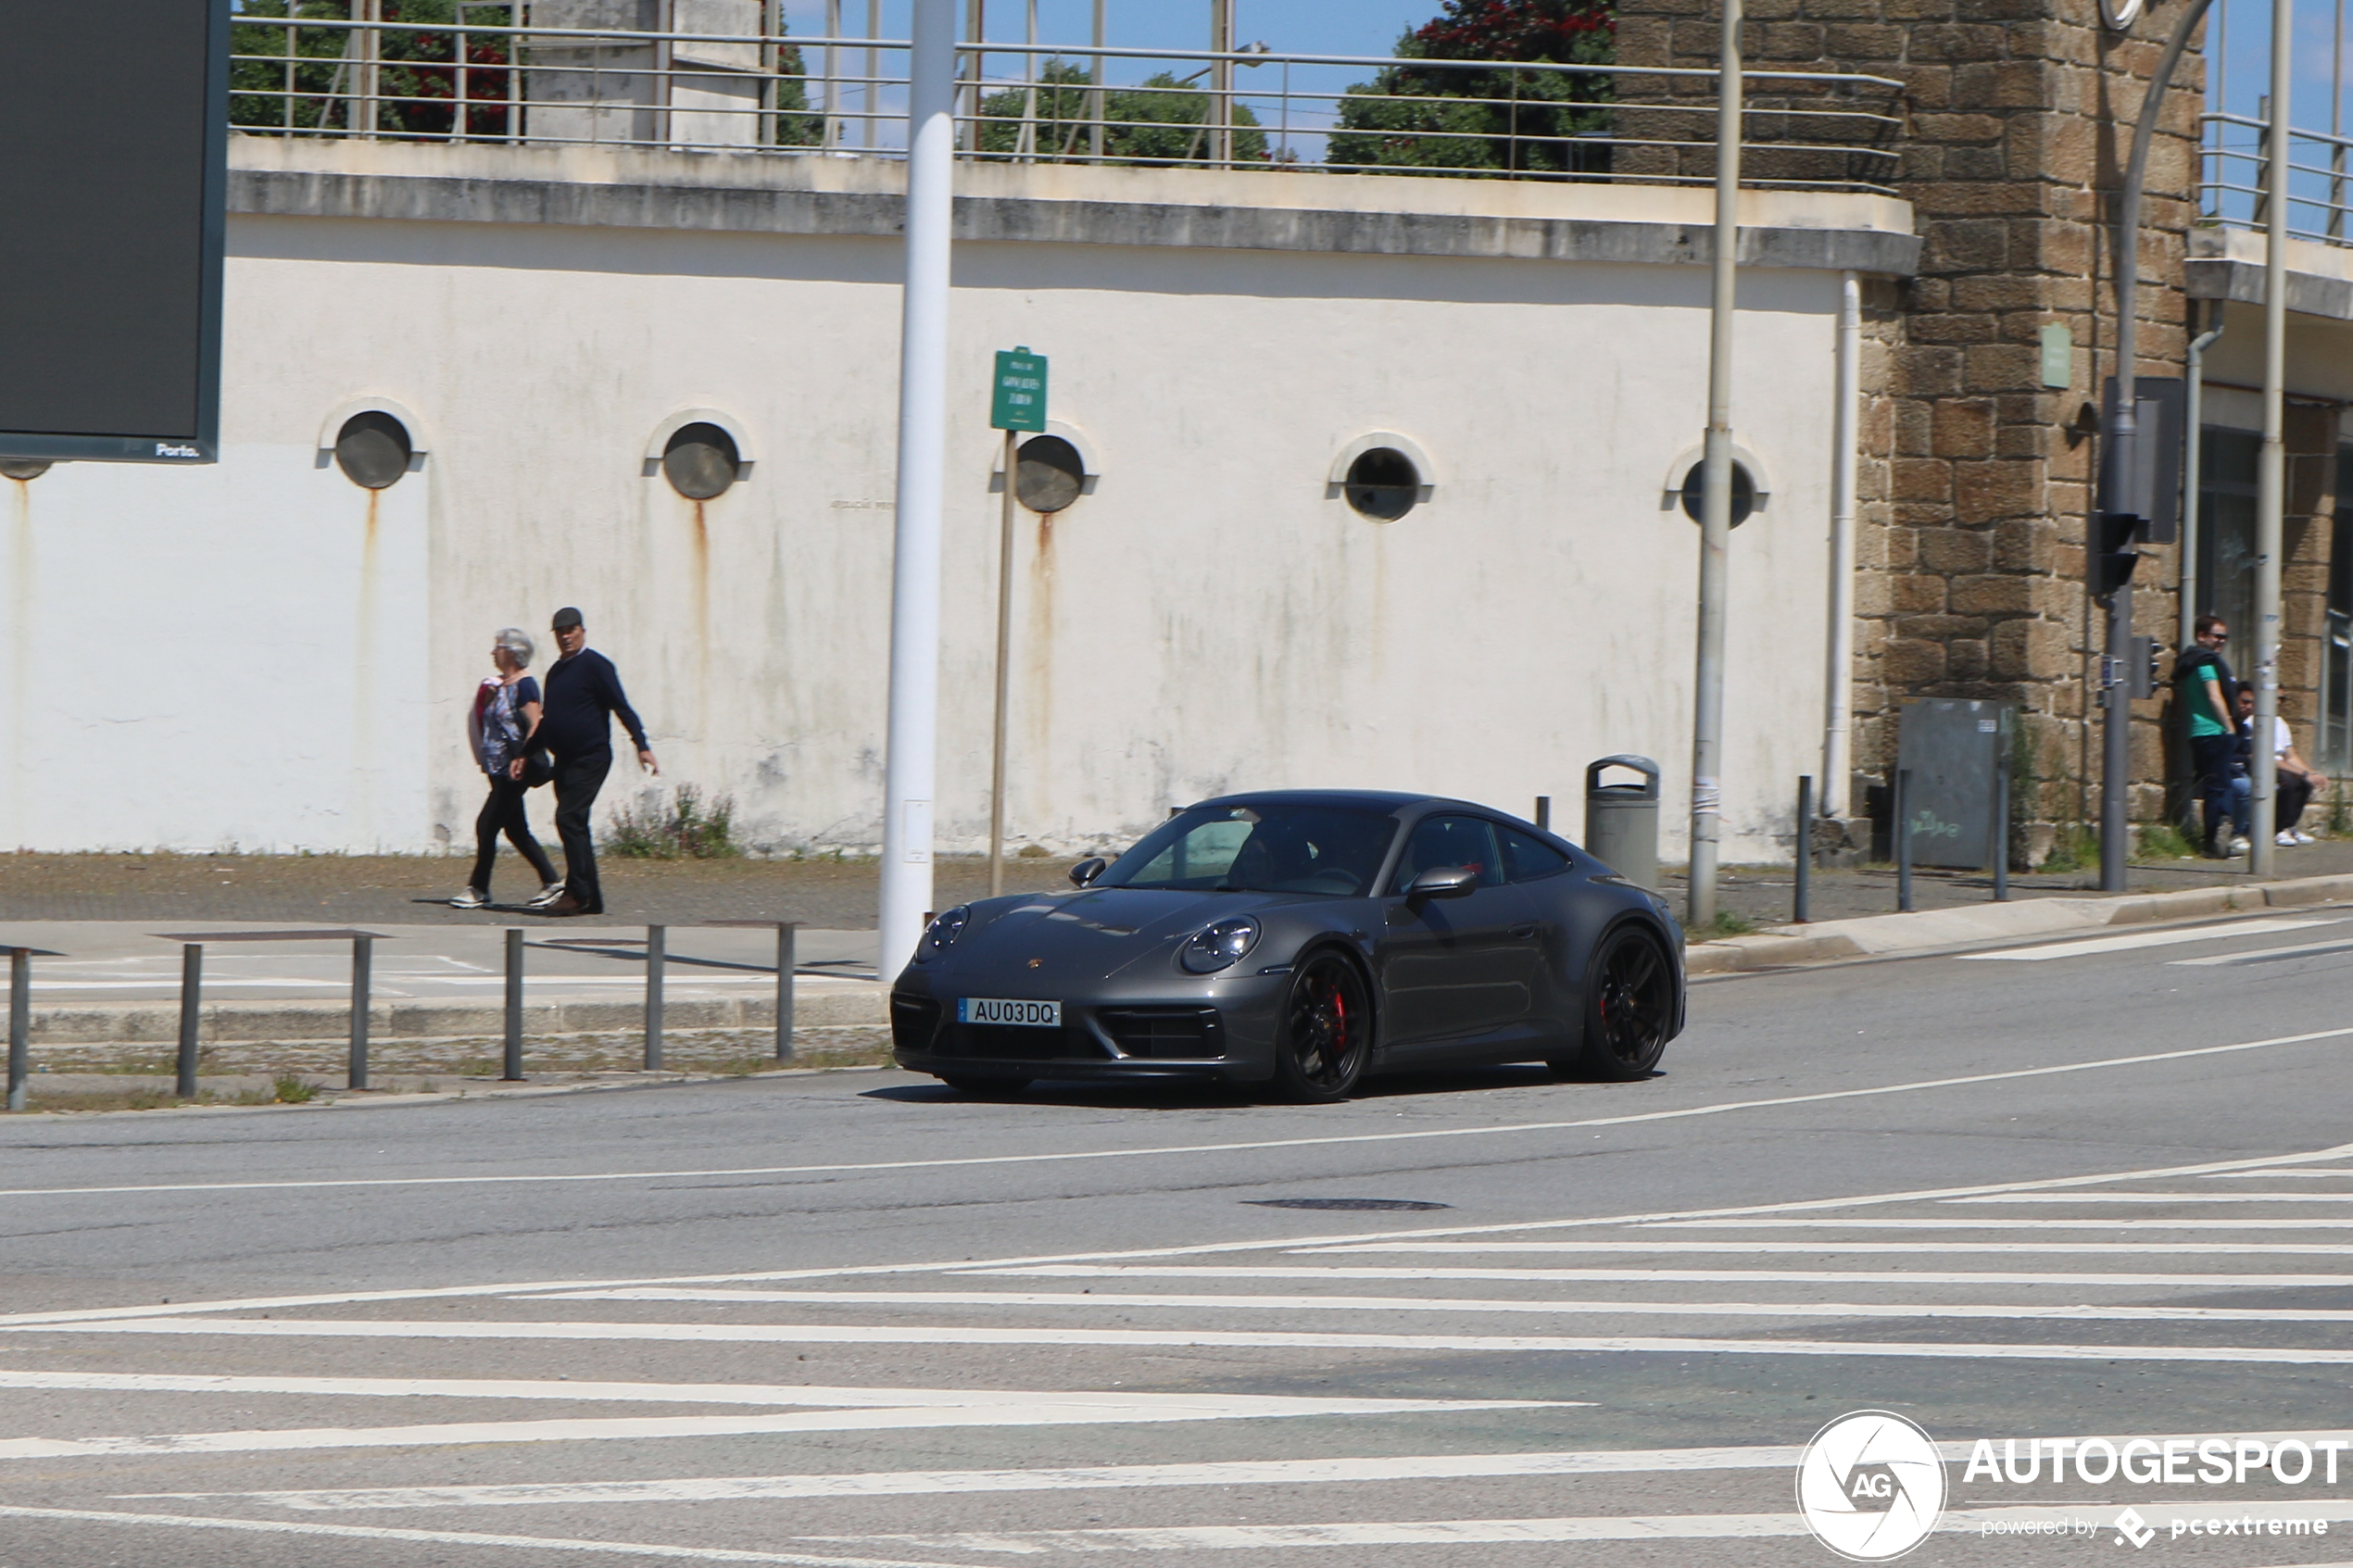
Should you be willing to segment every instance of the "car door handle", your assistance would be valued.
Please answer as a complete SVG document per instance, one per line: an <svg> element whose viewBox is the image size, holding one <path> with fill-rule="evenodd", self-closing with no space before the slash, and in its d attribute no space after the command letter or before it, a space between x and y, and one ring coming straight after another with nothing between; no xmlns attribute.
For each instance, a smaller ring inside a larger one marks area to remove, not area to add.
<svg viewBox="0 0 2353 1568"><path fill-rule="evenodd" d="M1514 925L1509 928L1509 935L1516 939L1526 939L1534 937L1539 930L1539 922L1529 922Z"/></svg>

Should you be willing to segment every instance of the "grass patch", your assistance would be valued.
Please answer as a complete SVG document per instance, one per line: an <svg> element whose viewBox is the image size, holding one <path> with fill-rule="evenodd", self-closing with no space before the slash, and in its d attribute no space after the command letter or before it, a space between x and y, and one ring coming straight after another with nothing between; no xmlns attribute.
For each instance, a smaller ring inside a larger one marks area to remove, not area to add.
<svg viewBox="0 0 2353 1568"><path fill-rule="evenodd" d="M2193 844L2177 824L2171 822L2158 822L2145 827L2141 833L2134 859L2138 860L2195 858L2199 854L2198 847Z"/></svg>
<svg viewBox="0 0 2353 1568"><path fill-rule="evenodd" d="M1755 920L1729 909L1718 909L1712 922L1695 925L1686 919L1683 922L1687 935L1699 940L1751 934L1759 927Z"/></svg>
<svg viewBox="0 0 2353 1568"><path fill-rule="evenodd" d="M657 795L649 801L620 807L610 818L604 847L609 854L627 859L736 859L745 854L734 834L732 797L723 794L706 800L698 785L680 784L666 801Z"/></svg>
<svg viewBox="0 0 2353 1568"><path fill-rule="evenodd" d="M2097 837L2086 825L2080 823L2061 823L2057 831L2051 850L2037 869L2048 872L2064 872L2079 871L2098 864L2099 847Z"/></svg>
<svg viewBox="0 0 2353 1568"><path fill-rule="evenodd" d="M272 1098L276 1103L292 1104L308 1103L316 1098L318 1092L315 1086L292 1074L281 1074L274 1079Z"/></svg>

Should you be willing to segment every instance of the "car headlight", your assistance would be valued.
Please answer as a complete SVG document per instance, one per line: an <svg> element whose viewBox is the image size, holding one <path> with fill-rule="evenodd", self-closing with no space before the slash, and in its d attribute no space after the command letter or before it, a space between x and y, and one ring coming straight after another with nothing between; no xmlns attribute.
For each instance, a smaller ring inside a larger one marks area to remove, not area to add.
<svg viewBox="0 0 2353 1568"><path fill-rule="evenodd" d="M924 949L926 953L936 953L944 950L955 941L966 925L971 912L968 907L960 906L942 912L934 918L925 934Z"/></svg>
<svg viewBox="0 0 2353 1568"><path fill-rule="evenodd" d="M1247 954L1261 934L1257 921L1244 917L1219 921L1192 936L1180 950L1180 964L1187 972L1198 974L1213 973L1229 967Z"/></svg>

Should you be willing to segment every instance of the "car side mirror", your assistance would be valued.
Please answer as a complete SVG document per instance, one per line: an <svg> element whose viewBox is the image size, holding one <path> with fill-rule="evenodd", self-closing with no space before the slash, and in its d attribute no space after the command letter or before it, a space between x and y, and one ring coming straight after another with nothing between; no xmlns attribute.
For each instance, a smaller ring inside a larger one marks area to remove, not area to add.
<svg viewBox="0 0 2353 1568"><path fill-rule="evenodd" d="M1460 897L1472 893L1478 885L1478 872L1473 869L1457 866L1441 866L1428 869L1416 875L1404 890L1409 900Z"/></svg>
<svg viewBox="0 0 2353 1568"><path fill-rule="evenodd" d="M1072 884L1082 888L1089 885L1108 869L1109 862L1101 857L1090 857L1073 866L1068 874Z"/></svg>

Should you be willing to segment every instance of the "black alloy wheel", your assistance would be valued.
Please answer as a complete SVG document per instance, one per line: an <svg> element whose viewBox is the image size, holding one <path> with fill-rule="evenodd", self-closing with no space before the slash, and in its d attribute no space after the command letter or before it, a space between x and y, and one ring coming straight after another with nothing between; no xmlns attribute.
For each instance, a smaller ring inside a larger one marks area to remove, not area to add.
<svg viewBox="0 0 2353 1568"><path fill-rule="evenodd" d="M1294 972L1277 1044L1276 1090L1285 1098L1300 1103L1332 1103L1345 1098L1355 1087L1370 1052L1373 1022L1368 990L1362 972L1340 952L1327 948L1302 960Z"/></svg>
<svg viewBox="0 0 2353 1568"><path fill-rule="evenodd" d="M951 1089L967 1096L987 1098L1016 1094L1028 1086L1032 1080L1026 1077L958 1073L941 1076L941 1082Z"/></svg>
<svg viewBox="0 0 2353 1568"><path fill-rule="evenodd" d="M1573 1058L1548 1063L1559 1076L1624 1082L1642 1078L1652 1073L1667 1040L1674 1010L1672 966L1655 938L1639 927L1622 926L1606 936L1592 961L1589 978L1580 1052Z"/></svg>

